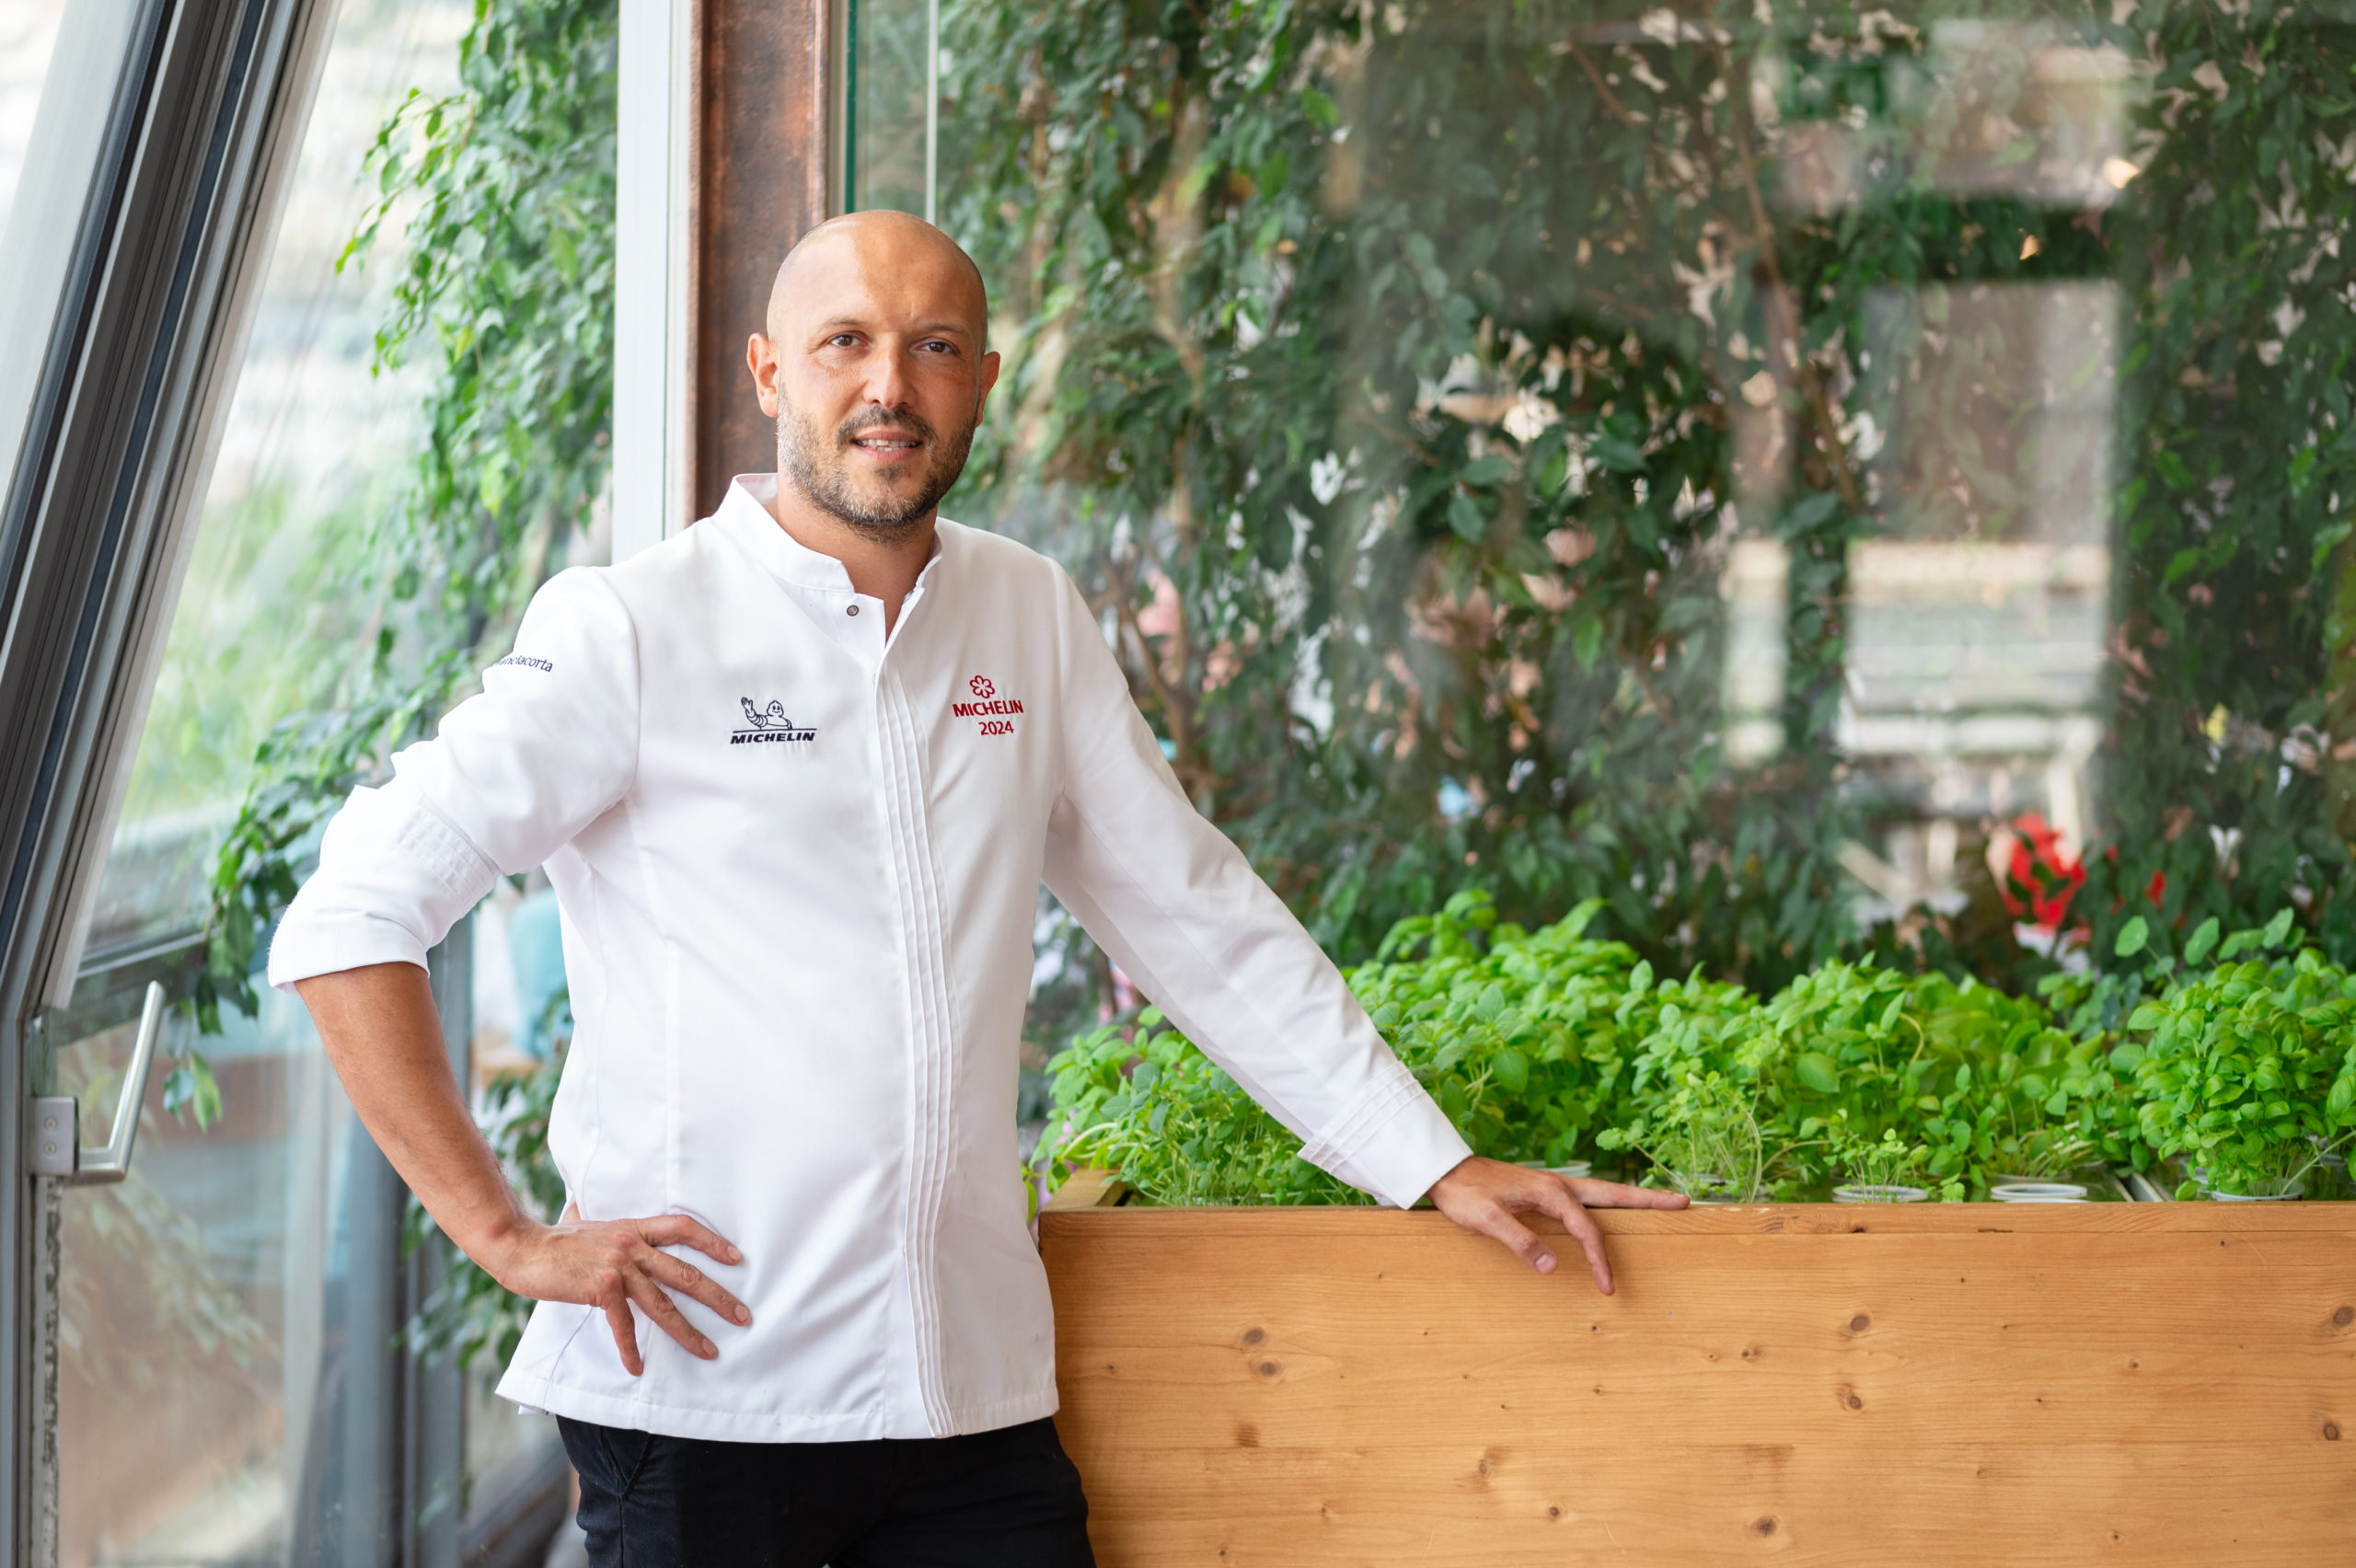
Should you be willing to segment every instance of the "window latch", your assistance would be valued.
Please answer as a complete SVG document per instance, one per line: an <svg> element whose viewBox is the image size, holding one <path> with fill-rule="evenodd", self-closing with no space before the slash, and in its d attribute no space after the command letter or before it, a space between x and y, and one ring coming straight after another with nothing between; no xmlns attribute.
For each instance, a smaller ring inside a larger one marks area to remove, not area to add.
<svg viewBox="0 0 2356 1568"><path fill-rule="evenodd" d="M162 983L151 982L147 987L133 1053L122 1079L109 1140L104 1146L84 1147L79 1142L79 1101L73 1096L38 1096L28 1101L27 1147L32 1174L61 1178L67 1185L96 1185L121 1182L128 1175L156 1046L167 1009L167 994Z"/></svg>

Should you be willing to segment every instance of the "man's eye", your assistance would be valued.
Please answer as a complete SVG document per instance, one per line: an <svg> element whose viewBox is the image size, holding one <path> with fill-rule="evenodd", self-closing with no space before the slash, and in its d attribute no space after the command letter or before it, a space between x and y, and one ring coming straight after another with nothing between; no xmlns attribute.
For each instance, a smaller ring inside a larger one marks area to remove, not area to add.
<svg viewBox="0 0 2356 1568"><path fill-rule="evenodd" d="M833 347L852 346L857 340L854 335L844 333L836 335L827 340L827 345Z"/></svg>

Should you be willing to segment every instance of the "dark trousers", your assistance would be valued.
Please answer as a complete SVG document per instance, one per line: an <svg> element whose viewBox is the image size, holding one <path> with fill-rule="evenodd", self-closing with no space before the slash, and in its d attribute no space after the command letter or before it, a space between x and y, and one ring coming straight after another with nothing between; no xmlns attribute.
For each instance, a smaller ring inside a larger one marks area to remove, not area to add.
<svg viewBox="0 0 2356 1568"><path fill-rule="evenodd" d="M594 1568L1093 1568L1080 1478L1048 1419L981 1434L938 1439L761 1444L678 1438L559 1418L564 1444L582 1482L581 1518Z"/></svg>

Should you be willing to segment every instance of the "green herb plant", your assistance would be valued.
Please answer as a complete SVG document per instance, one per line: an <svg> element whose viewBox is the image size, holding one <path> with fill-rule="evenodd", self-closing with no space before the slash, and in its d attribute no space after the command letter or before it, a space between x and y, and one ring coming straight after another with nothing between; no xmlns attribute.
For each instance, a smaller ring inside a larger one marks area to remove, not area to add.
<svg viewBox="0 0 2356 1568"><path fill-rule="evenodd" d="M1657 1169L1645 1179L1649 1185L1659 1180L1695 1199L1720 1199L1744 1203L1761 1201L1767 1195L1764 1143L1750 1089L1716 1073L1688 1072L1650 1112L1629 1126L1605 1129L1596 1140L1600 1148L1640 1150Z"/></svg>
<svg viewBox="0 0 2356 1568"><path fill-rule="evenodd" d="M1299 1158L1300 1139L1245 1093L1237 1082L1149 1008L1129 1026L1109 1024L1083 1037L1056 1059L1051 1084L1050 1124L1034 1162L1055 1186L1083 1165L1115 1169L1146 1202L1166 1205L1314 1205L1367 1203L1372 1200Z"/></svg>
<svg viewBox="0 0 2356 1568"><path fill-rule="evenodd" d="M1827 1129L1826 1144L1831 1166L1856 1186L1878 1189L1938 1187L1947 1201L1959 1201L1964 1193L1964 1183L1953 1179L1941 1182L1928 1172L1930 1151L1920 1146L1909 1145L1894 1128L1885 1128L1877 1139L1868 1139L1843 1119Z"/></svg>
<svg viewBox="0 0 2356 1568"><path fill-rule="evenodd" d="M2202 1183L2218 1192L2256 1197L2294 1191L2324 1155L2348 1144L2356 1123L2356 979L2310 949L2292 958L2224 964L2138 1008L2128 1025L2140 1052L2136 1080L2142 1133L2159 1153L2184 1158L2190 1169L2177 1196L2196 1196Z"/></svg>
<svg viewBox="0 0 2356 1568"><path fill-rule="evenodd" d="M1753 1005L1739 987L1698 979L1657 986L1650 967L1624 945L1583 935L1600 905L1584 903L1564 920L1532 934L1498 919L1485 893L1468 889L1432 914L1400 922L1380 948L1382 956L1346 976L1377 1026L1478 1155L1559 1165L1581 1153L1612 1113L1640 1045L1668 1020L1703 1019ZM1080 1164L1114 1164L1149 1202L1322 1203L1367 1201L1344 1184L1299 1159L1299 1138L1246 1096L1233 1079L1149 1008L1131 1024L1100 1028L1055 1058L1049 1128L1037 1160L1056 1183Z"/></svg>

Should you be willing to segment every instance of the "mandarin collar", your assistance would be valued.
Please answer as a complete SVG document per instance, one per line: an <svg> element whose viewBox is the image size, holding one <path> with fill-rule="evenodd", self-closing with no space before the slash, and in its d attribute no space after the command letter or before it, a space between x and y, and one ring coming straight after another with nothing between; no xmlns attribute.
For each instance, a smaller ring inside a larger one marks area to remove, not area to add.
<svg viewBox="0 0 2356 1568"><path fill-rule="evenodd" d="M854 594L853 584L841 560L804 546L780 525L770 509L778 490L776 473L736 475L717 512L706 525L716 525L745 548L761 565L790 585L827 593ZM903 620L948 550L948 537L957 525L937 517L933 549L901 611Z"/></svg>

